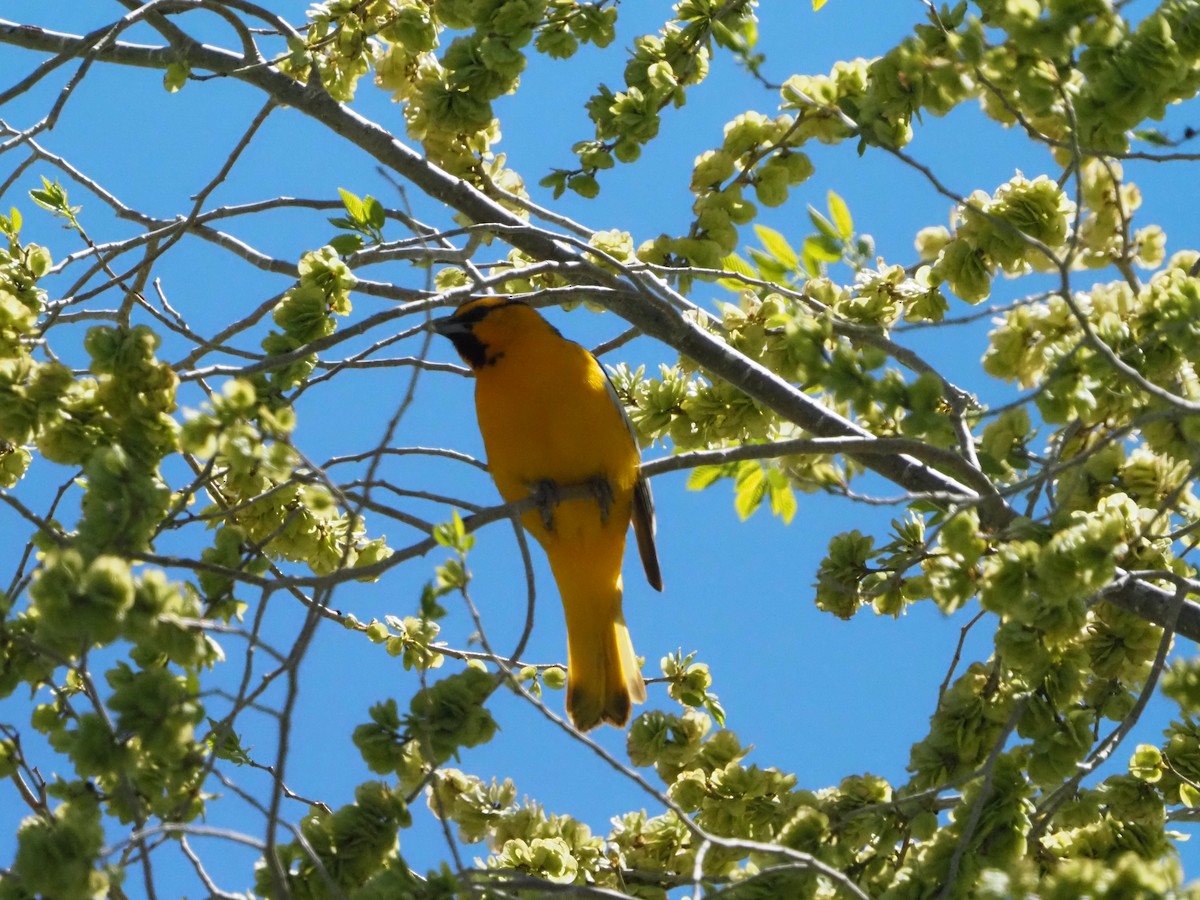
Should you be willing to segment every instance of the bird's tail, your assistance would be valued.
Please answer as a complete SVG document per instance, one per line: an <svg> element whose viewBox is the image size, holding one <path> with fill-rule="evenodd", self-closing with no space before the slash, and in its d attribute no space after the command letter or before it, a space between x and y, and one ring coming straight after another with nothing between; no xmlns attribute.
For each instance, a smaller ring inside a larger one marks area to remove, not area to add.
<svg viewBox="0 0 1200 900"><path fill-rule="evenodd" d="M644 702L646 698L645 684L639 669L628 629L623 618L619 581L615 595L602 599L563 596L568 636L568 666L567 707L571 720L580 731L587 731L606 721L621 728L628 722L633 704Z"/></svg>

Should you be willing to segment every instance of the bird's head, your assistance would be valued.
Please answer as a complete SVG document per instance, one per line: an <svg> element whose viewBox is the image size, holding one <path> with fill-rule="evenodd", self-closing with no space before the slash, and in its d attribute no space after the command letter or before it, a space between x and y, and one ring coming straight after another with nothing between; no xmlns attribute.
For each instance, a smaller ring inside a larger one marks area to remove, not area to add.
<svg viewBox="0 0 1200 900"><path fill-rule="evenodd" d="M462 359L475 371L495 364L521 340L541 331L557 332L541 315L524 302L503 296L486 296L465 303L449 316L433 320L430 324L435 332L449 338Z"/></svg>

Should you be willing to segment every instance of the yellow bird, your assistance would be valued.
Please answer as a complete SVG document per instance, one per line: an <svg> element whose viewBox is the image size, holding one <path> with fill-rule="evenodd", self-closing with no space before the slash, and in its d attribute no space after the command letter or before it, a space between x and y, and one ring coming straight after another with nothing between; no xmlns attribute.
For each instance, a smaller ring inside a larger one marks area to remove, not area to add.
<svg viewBox="0 0 1200 900"><path fill-rule="evenodd" d="M587 349L565 338L529 305L506 297L489 296L465 303L450 316L431 323L436 332L447 337L475 375L476 412L491 475L503 499L510 503L535 495L540 505L523 515L522 522L544 548L562 599L568 638L568 712L577 728L586 731L605 721L622 728L629 719L632 703L645 701L645 688L622 612L622 564L627 530L631 519L648 581L657 591L663 588L654 540L655 523L650 483L641 475L638 446L628 417L603 369ZM559 490L585 485L586 497L576 490L561 498Z"/></svg>

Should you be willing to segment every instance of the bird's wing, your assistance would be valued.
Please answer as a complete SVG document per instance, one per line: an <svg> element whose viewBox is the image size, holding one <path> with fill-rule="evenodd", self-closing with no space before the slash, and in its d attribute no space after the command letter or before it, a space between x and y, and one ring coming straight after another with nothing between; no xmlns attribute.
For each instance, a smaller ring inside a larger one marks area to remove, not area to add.
<svg viewBox="0 0 1200 900"><path fill-rule="evenodd" d="M656 524L653 496L648 479L639 472L634 488L632 514L632 520L636 541L648 582L656 591L663 591L663 582L655 544ZM603 365L597 359L597 364L604 376L604 382L609 395L620 414L636 447L638 442L637 433L617 392Z"/></svg>
<svg viewBox="0 0 1200 900"><path fill-rule="evenodd" d="M651 489L648 479L639 474L634 491L632 520L636 540L648 582L657 591L663 591L663 583L655 543L656 523Z"/></svg>

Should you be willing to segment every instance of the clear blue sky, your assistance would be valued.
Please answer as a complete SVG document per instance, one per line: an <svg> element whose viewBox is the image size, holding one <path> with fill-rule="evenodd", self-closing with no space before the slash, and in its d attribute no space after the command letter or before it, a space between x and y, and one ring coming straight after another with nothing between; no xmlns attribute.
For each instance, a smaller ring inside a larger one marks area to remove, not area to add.
<svg viewBox="0 0 1200 900"><path fill-rule="evenodd" d="M950 619L923 603L896 622L865 612L849 623L818 612L812 602L815 569L831 536L852 527L882 537L899 507L870 507L820 496L804 498L790 527L762 512L741 524L724 482L704 493L686 492L684 472L655 479L665 592L659 597L643 583L635 561L627 567L625 612L648 675L658 674L658 658L682 647L709 664L731 728L756 748L749 761L797 773L801 787L819 789L850 773L874 772L902 785L911 743L922 737L969 609ZM188 197L208 181L260 104L252 92L222 81L193 84L169 97L155 72L96 66L43 142L134 206L169 217L188 209ZM604 174L602 194L592 203L566 196L552 207L592 227L629 229L637 241L687 227L690 202L687 185L692 157L719 143L723 123L746 108L772 112L774 96L722 59L685 108L666 115L662 135L638 164ZM319 631L305 664L288 786L299 794L339 806L368 775L348 737L373 702L410 695L415 677L360 636L327 624ZM610 817L654 803L590 752L566 740L533 710L512 697L498 696L491 705L502 730L492 744L463 756L462 769L482 775L507 776L550 811L575 813L603 834ZM921 226L946 223L950 206L918 175L881 153L814 147L817 175L763 221L800 242L808 230L804 203L823 207L827 190L836 189L888 262L913 262L912 237ZM525 175L536 200L551 203L535 182L551 166L571 166L570 145L591 135L582 105L597 81L619 84L625 53L616 44L604 53L587 48L570 62L533 61L518 96L499 105L509 163ZM278 196L335 198L338 186L395 203L394 193L362 155L339 146L294 111L279 110L208 206ZM833 0L818 14L805 2L763 4L761 32L768 78L826 71L835 60L883 53L925 15L920 0ZM992 189L1020 169L1030 176L1053 170L1046 155L967 108L920 128L910 151L957 190ZM408 380L404 368L355 372L343 387L311 392L301 406L297 442L311 460L373 447ZM158 271L173 305L208 331L287 286L193 241ZM524 613L523 581L510 530L503 522L478 534L472 593L497 648L512 647ZM449 447L481 455L468 379L427 373L394 444ZM332 604L363 619L411 613L439 555L393 571L381 584L344 587ZM912 342L954 381L992 400L1008 395L978 370L987 321L950 341L915 336ZM85 30L121 16L119 4L99 0L6 0L0 17L72 31ZM389 463L387 477L407 488L456 493L486 506L499 501L486 477L449 463L403 460ZM234 230L265 250L290 260L333 234L320 216L284 214ZM1171 250L1198 245L1194 217L1152 167L1129 167L1146 194L1145 220L1164 224ZM48 167L36 165L0 201L0 208L22 207L26 239L50 245L57 259L79 244L23 196ZM565 647L556 593L539 555L539 616L528 660L561 661ZM418 869L446 858L445 840L422 809L413 831L402 834L402 851ZM577 312L551 316L566 334L592 346L621 330L616 318ZM62 79L56 75L31 96L0 109L10 126L25 127L45 112ZM618 45L662 23L669 3L624 3ZM98 241L133 233L76 186L71 195ZM10 788L0 784L0 866L11 858L11 834L23 812ZM399 109L364 80L358 108L371 119L400 129ZM640 339L605 360L656 365L676 358L660 345ZM39 57L5 48L0 54L0 91L34 67ZM453 602L443 635L459 647L472 629L464 612ZM301 613L276 597L274 632L286 641ZM1171 710L1157 703L1147 711L1143 739L1154 741ZM251 876L233 853L221 884L242 891ZM0 721L23 723L23 696L0 701ZM216 803L209 824L246 826L244 807L231 814ZM400 264L369 276L417 285L419 276ZM990 630L981 627L963 662L988 655ZM298 23L307 3L277 1L265 5ZM625 735L608 727L594 736L620 756ZM39 475L50 492L71 473L43 465ZM410 195L418 216L443 223L446 215ZM701 305L724 298L716 287L698 286L692 298ZM9 571L23 541L0 550L0 570ZM384 301L359 297L355 316L387 308ZM675 707L661 686L651 688L649 706ZM896 497L893 486L864 480L859 489ZM181 867L179 893L197 894L198 886ZM387 528L395 547L417 536ZM1191 847L1186 869L1200 874L1200 855ZM0 182L17 161L0 155ZM425 506L422 514L446 519L448 510ZM440 345L433 357L453 361L449 345ZM562 709L562 694L548 694L550 707ZM394 349L397 356L416 352L416 343ZM129 37L156 42L145 29ZM1136 738L1117 753L1126 758Z"/></svg>

